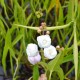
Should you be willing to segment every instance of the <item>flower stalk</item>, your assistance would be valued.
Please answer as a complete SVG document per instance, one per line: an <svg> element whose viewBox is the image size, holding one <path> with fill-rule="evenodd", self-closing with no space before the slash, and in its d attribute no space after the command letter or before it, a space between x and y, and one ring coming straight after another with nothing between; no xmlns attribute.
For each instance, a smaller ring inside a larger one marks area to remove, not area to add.
<svg viewBox="0 0 80 80"><path fill-rule="evenodd" d="M59 26L55 26L47 27L43 30L57 30L66 28L70 26L73 22L72 20L71 22L70 22L67 24ZM39 27L30 26L26 26L17 24L13 24L17 26L17 27L21 27L34 30L38 30Z"/></svg>

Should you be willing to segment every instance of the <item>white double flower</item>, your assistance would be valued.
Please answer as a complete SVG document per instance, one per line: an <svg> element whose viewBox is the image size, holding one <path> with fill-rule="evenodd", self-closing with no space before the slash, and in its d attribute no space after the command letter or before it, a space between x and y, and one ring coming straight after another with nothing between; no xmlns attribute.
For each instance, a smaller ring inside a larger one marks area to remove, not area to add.
<svg viewBox="0 0 80 80"><path fill-rule="evenodd" d="M57 52L55 47L51 45L52 46L47 47L49 48L44 48L44 56L49 59L53 59L55 56L56 58Z"/></svg>
<svg viewBox="0 0 80 80"><path fill-rule="evenodd" d="M51 39L49 35L42 35L37 37L38 44L40 48L45 48L49 47L51 43Z"/></svg>
<svg viewBox="0 0 80 80"><path fill-rule="evenodd" d="M39 53L38 48L36 44L31 43L29 44L28 45L26 49L26 52L28 56L28 61L32 64L34 65L35 64L41 60L41 57Z"/></svg>

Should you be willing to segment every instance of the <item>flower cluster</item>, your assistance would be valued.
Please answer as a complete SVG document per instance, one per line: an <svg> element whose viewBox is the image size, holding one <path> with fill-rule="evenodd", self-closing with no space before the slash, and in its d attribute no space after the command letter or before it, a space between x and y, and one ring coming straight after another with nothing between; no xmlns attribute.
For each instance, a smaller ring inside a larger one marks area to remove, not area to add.
<svg viewBox="0 0 80 80"><path fill-rule="evenodd" d="M38 45L37 47L37 45L32 43L28 44L27 49L26 47L26 52L28 56L28 61L32 64L34 65L35 64L41 60L41 57L38 50L38 46L41 48L41 50L42 48L44 52L44 56L49 59L53 59L57 54L56 48L55 47L51 45L51 39L49 35L47 33L46 35L42 35L37 37L37 39ZM41 27L41 29L42 29L42 28ZM48 31L48 33L49 33L49 32Z"/></svg>
<svg viewBox="0 0 80 80"><path fill-rule="evenodd" d="M28 61L32 64L34 65L35 64L41 60L41 57L39 53L38 48L36 44L30 43L30 45L29 43L26 49L26 50L28 57Z"/></svg>

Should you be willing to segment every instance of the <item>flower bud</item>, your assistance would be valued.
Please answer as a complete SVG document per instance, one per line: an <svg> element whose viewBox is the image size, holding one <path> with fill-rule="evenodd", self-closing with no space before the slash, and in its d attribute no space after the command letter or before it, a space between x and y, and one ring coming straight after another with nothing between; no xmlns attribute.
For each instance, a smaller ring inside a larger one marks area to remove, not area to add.
<svg viewBox="0 0 80 80"><path fill-rule="evenodd" d="M62 52L64 49L64 47L61 47Z"/></svg>
<svg viewBox="0 0 80 80"><path fill-rule="evenodd" d="M50 31L47 31L46 34L49 35L50 33Z"/></svg>
<svg viewBox="0 0 80 80"><path fill-rule="evenodd" d="M41 29L38 29L37 32L40 33L41 33Z"/></svg>
<svg viewBox="0 0 80 80"><path fill-rule="evenodd" d="M43 28L44 29L46 29L46 23L44 22L42 22L41 25Z"/></svg>
<svg viewBox="0 0 80 80"><path fill-rule="evenodd" d="M41 74L41 75L38 80L47 80L46 74Z"/></svg>
<svg viewBox="0 0 80 80"><path fill-rule="evenodd" d="M42 31L43 27L42 26L39 27Z"/></svg>
<svg viewBox="0 0 80 80"><path fill-rule="evenodd" d="M41 26L45 27L47 25L45 24L47 23L43 22L42 21Z"/></svg>
<svg viewBox="0 0 80 80"><path fill-rule="evenodd" d="M60 49L60 46L58 45L55 47L58 49Z"/></svg>

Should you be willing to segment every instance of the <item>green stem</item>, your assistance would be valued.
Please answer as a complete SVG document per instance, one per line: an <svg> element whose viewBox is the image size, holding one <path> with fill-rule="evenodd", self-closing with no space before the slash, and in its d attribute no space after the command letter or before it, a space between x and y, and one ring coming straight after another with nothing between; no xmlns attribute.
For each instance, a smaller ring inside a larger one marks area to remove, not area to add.
<svg viewBox="0 0 80 80"><path fill-rule="evenodd" d="M74 69L74 65L65 75L65 77L69 75Z"/></svg>
<svg viewBox="0 0 80 80"><path fill-rule="evenodd" d="M74 22L72 21L67 24L59 26L57 26L45 27L47 28L43 30L54 30L63 29L68 27ZM37 30L38 30L39 27L29 26L25 26L23 25L13 24L19 27L23 27L28 29Z"/></svg>
<svg viewBox="0 0 80 80"><path fill-rule="evenodd" d="M64 25L58 26L46 27L46 30L57 30L66 28L70 26L70 25L74 22L73 21L69 22L69 23Z"/></svg>
<svg viewBox="0 0 80 80"><path fill-rule="evenodd" d="M51 70L49 77L49 80L51 80L51 76L52 72Z"/></svg>
<svg viewBox="0 0 80 80"><path fill-rule="evenodd" d="M41 53L42 61L45 62L44 56L43 49L40 50Z"/></svg>
<svg viewBox="0 0 80 80"><path fill-rule="evenodd" d="M17 72L18 68L18 59L16 59L16 63L17 67L16 68L13 76L13 80L15 80L15 76Z"/></svg>

